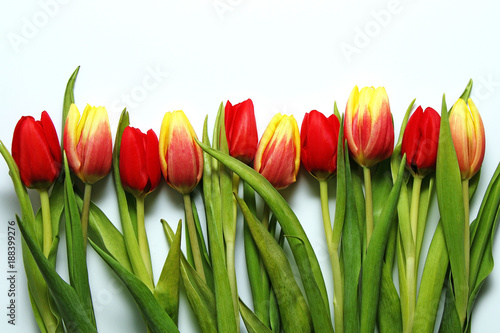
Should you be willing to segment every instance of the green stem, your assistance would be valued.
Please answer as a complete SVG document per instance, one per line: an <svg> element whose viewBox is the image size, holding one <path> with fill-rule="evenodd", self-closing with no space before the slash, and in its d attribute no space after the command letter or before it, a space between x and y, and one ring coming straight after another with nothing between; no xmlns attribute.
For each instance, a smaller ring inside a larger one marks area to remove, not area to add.
<svg viewBox="0 0 500 333"><path fill-rule="evenodd" d="M186 219L188 227L188 232L192 250L193 257L195 265L195 268L197 272L204 281L206 281L206 279L200 251L197 234L191 205L191 201L190 194L184 194L183 196Z"/></svg>
<svg viewBox="0 0 500 333"><path fill-rule="evenodd" d="M42 215L43 237L43 253L48 259L52 245L52 237L53 239L52 230L52 226L50 210L50 205L48 191L45 189L39 190L39 192L41 203Z"/></svg>
<svg viewBox="0 0 500 333"><path fill-rule="evenodd" d="M470 265L470 237L469 214L469 180L467 179L462 181L462 186L463 198L465 217L464 239L465 261L466 286L468 286L469 275Z"/></svg>
<svg viewBox="0 0 500 333"><path fill-rule="evenodd" d="M410 210L410 218L412 237L414 245L416 245L417 237L418 220L419 206L419 202L421 189L422 179L424 179L420 177L416 176L413 179L413 183L411 203Z"/></svg>
<svg viewBox="0 0 500 333"><path fill-rule="evenodd" d="M328 199L328 185L327 180L323 179L319 180L320 190L320 195L322 214L326 240L331 263L334 286L334 299L333 297L334 314L335 332L339 333L343 333L343 289L342 276L340 266L340 261L338 253L338 243L335 245L333 241L333 230L331 222Z"/></svg>
<svg viewBox="0 0 500 333"><path fill-rule="evenodd" d="M365 203L366 225L366 247L367 249L373 232L374 225L373 210L372 190L370 169L367 167L363 167L364 180L365 188Z"/></svg>
<svg viewBox="0 0 500 333"><path fill-rule="evenodd" d="M147 272L150 277L154 286L154 281L152 267L150 252L146 230L145 225L145 213L144 206L145 196L137 196L136 199L137 221L137 231L138 243L142 258L146 267Z"/></svg>
<svg viewBox="0 0 500 333"><path fill-rule="evenodd" d="M82 210L81 221L82 227L82 231L84 243L85 248L86 248L87 242L87 235L89 216L91 197L92 184L85 184L83 203Z"/></svg>

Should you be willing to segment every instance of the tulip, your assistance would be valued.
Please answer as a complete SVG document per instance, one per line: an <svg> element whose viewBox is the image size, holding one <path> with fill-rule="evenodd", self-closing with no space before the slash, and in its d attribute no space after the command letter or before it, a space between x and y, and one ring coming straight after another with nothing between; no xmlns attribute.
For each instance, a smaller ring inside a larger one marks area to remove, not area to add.
<svg viewBox="0 0 500 333"><path fill-rule="evenodd" d="M229 150L230 155L246 164L250 164L254 159L257 148L258 140L258 136L253 104L251 99L248 99L233 106L228 100L225 107L225 127Z"/></svg>
<svg viewBox="0 0 500 333"><path fill-rule="evenodd" d="M54 182L60 173L62 165L62 156L55 128L51 119L47 112L43 111L41 115L41 120L37 121L31 116L25 116L20 119L17 124L14 131L12 145L12 155L19 169L21 179L26 187L36 189L48 189Z"/></svg>
<svg viewBox="0 0 500 333"><path fill-rule="evenodd" d="M405 131L403 136L401 154L406 154L406 159L407 167L414 176L423 177L435 169L439 136L440 118L439 114L433 109L429 107L424 110L419 106L407 123Z"/></svg>
<svg viewBox="0 0 500 333"><path fill-rule="evenodd" d="M93 184L107 175L110 171L112 160L112 140L109 122L107 112L104 107L95 107L87 104L81 117L79 112L75 104L71 104L65 124L63 145L67 156L69 166L78 178L84 182L85 186L81 219L83 239L86 247L87 234L92 184Z"/></svg>
<svg viewBox="0 0 500 333"><path fill-rule="evenodd" d="M135 128L127 125L122 134L120 147L119 164L120 177L123 188L133 194L136 198L137 236L140 253L146 269L150 282L154 281L149 246L146 232L145 223L144 204L145 196L155 189L161 181L161 175L159 157L159 144L157 136L153 130L149 130L146 134Z"/></svg>
<svg viewBox="0 0 500 333"><path fill-rule="evenodd" d="M328 118L320 112L314 110L309 113L306 113L302 122L301 131L301 157L302 163L306 170L318 180L320 189L320 197L325 235L331 262L334 285L334 313L335 331L339 332L343 332L343 324L342 277L340 274L340 261L338 253L339 237L333 235L339 235L339 224L335 222L333 230L330 215L328 197L328 187L327 180L337 171L337 163L338 141L340 126L340 122L336 115L332 114Z"/></svg>
<svg viewBox="0 0 500 333"><path fill-rule="evenodd" d="M146 134L141 132L139 129L127 126L122 135L120 150L120 156L119 163L120 175L123 187L137 197L143 197L155 189L159 184L161 177L160 165L158 152L159 148L158 138L153 130L149 130Z"/></svg>
<svg viewBox="0 0 500 333"><path fill-rule="evenodd" d="M203 158L202 151L195 140L197 136L188 119L182 110L167 113L164 116L161 127L159 143L160 161L161 170L165 179L170 186L182 194L188 194L194 189L200 180L203 172Z"/></svg>
<svg viewBox="0 0 500 333"><path fill-rule="evenodd" d="M29 116L22 117L18 122L14 131L12 145L12 156L18 167L21 179L26 187L38 190L40 197L42 216L42 245L44 255L48 258L52 245L52 230L48 190L60 173L62 166L62 156L56 131L52 121L47 112L43 110L40 121L35 121L33 117Z"/></svg>
<svg viewBox="0 0 500 333"><path fill-rule="evenodd" d="M295 181L300 165L300 135L296 121L293 116L282 115L279 113L272 118L259 143L256 154L254 164L254 169L264 176L276 189L283 189Z"/></svg>
<svg viewBox="0 0 500 333"><path fill-rule="evenodd" d="M452 137L456 152L462 180L466 180L472 178L479 170L483 162L485 151L485 135L483 123L477 108L470 98L468 100L468 107L464 99L459 99L453 106L449 116L450 128Z"/></svg>
<svg viewBox="0 0 500 333"><path fill-rule="evenodd" d="M385 88L381 87L376 89L372 87L366 87L359 91L356 85L352 91L346 107L344 127L344 131L348 144L351 155L356 162L363 167L365 189L366 243L368 246L373 230L373 207L371 183L370 167L391 156L393 151L394 139L394 131L388 98Z"/></svg>
<svg viewBox="0 0 500 333"><path fill-rule="evenodd" d="M75 104L71 104L65 125L64 134L64 148L66 152L69 166L77 176L86 184L92 184L104 177L109 173L111 167L112 157L112 140L109 122L107 112L104 107L95 107L88 105L85 108L81 119L80 114Z"/></svg>
<svg viewBox="0 0 500 333"><path fill-rule="evenodd" d="M302 123L300 137L301 135L301 157L302 163L306 170L317 179L323 180L328 178L336 172L337 152L338 136L340 124L337 116L333 114L327 118L320 112L314 110L305 115Z"/></svg>
<svg viewBox="0 0 500 333"><path fill-rule="evenodd" d="M191 201L190 194L199 182L203 172L203 154L201 149L195 140L196 134L188 119L182 110L171 112L167 112L164 116L161 126L159 145L159 149L160 167L164 177L170 186L183 195L185 212L188 228L188 233L191 244L195 266L197 272L203 280L205 280L204 269L200 250L198 245L198 241L194 217L191 206Z"/></svg>
<svg viewBox="0 0 500 333"><path fill-rule="evenodd" d="M370 167L391 156L393 151L394 139L394 130L388 97L384 87L380 87L376 89L372 87L366 87L359 91L356 85L351 93L346 107L345 118L345 134L351 155L357 163L364 167Z"/></svg>

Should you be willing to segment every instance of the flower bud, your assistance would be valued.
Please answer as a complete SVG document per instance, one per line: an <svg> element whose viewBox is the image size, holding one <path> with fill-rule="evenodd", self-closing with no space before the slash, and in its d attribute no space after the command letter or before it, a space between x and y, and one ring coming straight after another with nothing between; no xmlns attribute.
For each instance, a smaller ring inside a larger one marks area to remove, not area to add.
<svg viewBox="0 0 500 333"><path fill-rule="evenodd" d="M237 104L233 106L228 100L225 107L225 128L227 140L229 148L229 152L232 157L236 158L244 163L249 164L253 161L257 148L258 140L258 136L253 104L251 99L248 99L243 102Z"/></svg>
<svg viewBox="0 0 500 333"><path fill-rule="evenodd" d="M294 117L278 113L272 118L259 143L256 154L254 164L254 169L264 176L276 189L282 189L294 182L300 166L300 136L297 124Z"/></svg>
<svg viewBox="0 0 500 333"><path fill-rule="evenodd" d="M170 186L182 194L188 194L194 189L200 180L203 172L203 155L201 149L195 140L197 136L188 119L182 110L167 113L164 117L162 122L159 141L160 163L161 170L165 179Z"/></svg>
<svg viewBox="0 0 500 333"><path fill-rule="evenodd" d="M305 114L302 122L300 135L301 137L301 157L302 163L306 170L317 179L322 180L327 179L336 172L337 162L337 148L340 123L336 115L332 114L327 118L320 112L314 110Z"/></svg>
<svg viewBox="0 0 500 333"><path fill-rule="evenodd" d="M376 89L372 87L366 87L359 91L356 85L351 93L346 107L344 127L345 136L347 140L351 155L357 163L364 167L370 167L391 156L393 151L394 139L394 130L388 97L384 87L380 87Z"/></svg>
<svg viewBox="0 0 500 333"><path fill-rule="evenodd" d="M150 129L146 134L135 128L127 126L122 135L120 150L119 166L121 182L124 188L136 196L141 197L145 196L156 188L160 182L161 176L159 157L159 146L158 139L154 131Z"/></svg>
<svg viewBox="0 0 500 333"><path fill-rule="evenodd" d="M406 163L413 175L422 177L435 170L439 137L440 117L438 113L433 109L429 107L424 111L420 105L407 122L405 131L403 135L401 154L406 154Z"/></svg>
<svg viewBox="0 0 500 333"><path fill-rule="evenodd" d="M450 128L453 141L457 155L458 162L461 173L462 180L470 179L478 172L483 162L485 151L485 135L483 123L476 106L470 98L468 100L468 106L464 100L460 98L453 106L449 116Z"/></svg>
<svg viewBox="0 0 500 333"><path fill-rule="evenodd" d="M109 173L112 161L112 140L108 116L106 109L102 106L98 107L87 105L84 110L81 118L78 110L75 104L71 104L65 124L64 135L64 148L66 152L69 165L78 178L87 184L92 184L104 177Z"/></svg>
<svg viewBox="0 0 500 333"><path fill-rule="evenodd" d="M36 121L32 116L23 116L18 122L14 131L12 145L12 155L19 169L21 179L25 186L29 188L40 189L48 189L54 182L60 173L62 165L62 156L56 131L52 121L47 112L43 111L41 115L41 121Z"/></svg>

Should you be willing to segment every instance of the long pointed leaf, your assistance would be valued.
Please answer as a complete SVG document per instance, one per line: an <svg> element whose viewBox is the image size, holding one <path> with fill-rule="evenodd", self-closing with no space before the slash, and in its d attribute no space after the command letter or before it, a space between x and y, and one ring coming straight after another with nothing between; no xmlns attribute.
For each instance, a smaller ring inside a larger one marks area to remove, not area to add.
<svg viewBox="0 0 500 333"><path fill-rule="evenodd" d="M453 285L457 309L460 317L461 322L464 322L468 296L468 277L466 276L464 235L465 229L465 216L462 192L462 186L460 172L456 154L451 135L445 99L443 95L441 119L436 167L436 188L440 215L442 220L444 233L450 262Z"/></svg>
<svg viewBox="0 0 500 333"><path fill-rule="evenodd" d="M283 250L274 238L260 222L259 220L252 215L245 203L242 199L237 198L239 206L243 214L258 248L267 271L277 298L283 325L284 332L312 332L310 313L307 304L295 279L289 262Z"/></svg>
<svg viewBox="0 0 500 333"><path fill-rule="evenodd" d="M23 221L18 218L18 225L27 245L37 264L46 282L68 330L75 332L98 332L90 321L74 289L69 285L59 276L50 263L44 256L41 250L35 241L32 234L26 229Z"/></svg>

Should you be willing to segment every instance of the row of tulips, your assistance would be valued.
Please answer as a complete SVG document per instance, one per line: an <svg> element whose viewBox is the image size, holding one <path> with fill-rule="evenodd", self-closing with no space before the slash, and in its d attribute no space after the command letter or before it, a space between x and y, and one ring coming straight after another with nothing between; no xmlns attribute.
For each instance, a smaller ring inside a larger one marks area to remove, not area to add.
<svg viewBox="0 0 500 333"><path fill-rule="evenodd" d="M440 325L442 332L469 331L473 304L484 281L493 267L491 247L500 203L499 169L492 177L477 218L469 224L469 201L476 189L485 151L485 134L480 115L470 97L472 80L449 112L444 99L440 116L434 109L409 106L396 144L389 100L384 88L353 88L343 116L337 110L328 117L315 110L305 114L300 130L293 116L275 114L259 141L252 100L220 106L211 143L206 124L201 142L183 111L166 112L158 137L152 129L145 133L129 125L129 115L124 109L113 144L106 108L87 106L81 116L72 97L78 68L68 82L64 101L62 145L49 115L44 111L39 122L29 116L21 118L14 131L11 155L2 144L0 150L8 165L23 214L17 221L24 237L23 257L35 318L42 332L97 331L89 284L86 257L87 240L125 284L139 306L150 332L178 332L179 293L182 285L202 332L238 332L240 316L249 332L373 332L377 326L379 331L432 332L438 319L438 306L443 288L447 291L445 310ZM319 183L324 228L333 277L333 295L328 295L316 255L294 212L278 192L295 182L301 164ZM162 222L170 248L158 280L154 278L145 223L144 200L160 183L162 174L167 183L184 197L187 255L181 252L181 223L175 232L166 221ZM113 170L122 233L91 201L91 186ZM244 245L253 310L239 299L234 262L238 208L244 218ZM418 272L428 210L436 189L441 216L420 277ZM64 281L55 270L61 216L64 212L70 282ZM335 214L332 222L327 184L332 177L337 176ZM25 188L39 190L42 209L35 215ZM285 240L290 247L302 281L297 281L283 249ZM197 188L204 196L205 227L193 199ZM399 293L391 273L398 264ZM256 194L265 204L261 212L257 211ZM81 180L81 187L71 174Z"/></svg>

